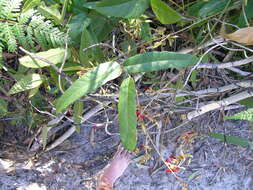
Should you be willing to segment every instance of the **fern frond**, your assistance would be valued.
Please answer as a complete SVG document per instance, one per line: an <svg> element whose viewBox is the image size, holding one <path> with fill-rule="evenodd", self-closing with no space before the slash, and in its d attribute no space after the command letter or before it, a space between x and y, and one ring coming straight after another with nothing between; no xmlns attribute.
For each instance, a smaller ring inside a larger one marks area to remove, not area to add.
<svg viewBox="0 0 253 190"><path fill-rule="evenodd" d="M4 45L0 42L0 65L3 64L4 60L3 62L3 49ZM1 65L0 67L1 69Z"/></svg>
<svg viewBox="0 0 253 190"><path fill-rule="evenodd" d="M23 25L15 24L13 27L13 32L17 40L25 49L29 49L29 45L27 41L26 35L25 34L25 30Z"/></svg>
<svg viewBox="0 0 253 190"><path fill-rule="evenodd" d="M59 28L54 25L51 21L47 19L43 16L37 11L33 9L23 12L20 11L22 0L0 0L0 19L4 20L4 22L0 22L0 43L4 45L3 51L7 49L10 52L15 52L17 49L17 42L26 49L30 49L34 50L36 45L39 44L43 49L47 49L61 46L65 43L66 34L60 31Z"/></svg>
<svg viewBox="0 0 253 190"><path fill-rule="evenodd" d="M13 27L8 23L4 23L5 27L4 33L7 45L8 51L11 52L15 52L17 48L17 42L14 34L13 33L11 29Z"/></svg>
<svg viewBox="0 0 253 190"><path fill-rule="evenodd" d="M34 31L34 35L35 35L37 40L38 40L40 45L45 49L47 49L47 47L56 47L61 46L64 44L64 40L66 36L63 32L62 32L56 27L48 20L45 21L45 17L41 15L37 14L33 16L31 21L29 25L30 26L32 27Z"/></svg>
<svg viewBox="0 0 253 190"><path fill-rule="evenodd" d="M34 38L33 33L33 31L32 27L28 26L27 25L26 31L27 33L26 38L28 43L32 49L33 52L35 48Z"/></svg>
<svg viewBox="0 0 253 190"><path fill-rule="evenodd" d="M21 4L23 0L2 0L1 11L1 15L3 19L14 20L16 20L18 15L19 15L20 9Z"/></svg>
<svg viewBox="0 0 253 190"><path fill-rule="evenodd" d="M22 12L18 18L18 23L21 24L28 24L28 23L32 17L36 12L34 9L31 9L25 12Z"/></svg>

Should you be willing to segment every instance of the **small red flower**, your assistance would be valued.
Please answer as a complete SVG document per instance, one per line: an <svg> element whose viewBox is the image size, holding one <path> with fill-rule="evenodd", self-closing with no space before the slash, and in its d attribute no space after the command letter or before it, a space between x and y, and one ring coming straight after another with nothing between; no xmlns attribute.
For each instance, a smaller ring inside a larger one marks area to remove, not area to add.
<svg viewBox="0 0 253 190"><path fill-rule="evenodd" d="M181 169L178 167L177 167L170 169L166 169L166 173L170 173L179 171Z"/></svg>
<svg viewBox="0 0 253 190"><path fill-rule="evenodd" d="M180 168L178 166L179 162L175 156L173 155L172 154L169 158L169 159L166 160L166 164L167 162L168 164L170 168L171 169L166 169L166 173L176 172L180 170Z"/></svg>
<svg viewBox="0 0 253 190"><path fill-rule="evenodd" d="M137 117L143 119L146 117L145 115L140 113L141 112L136 112Z"/></svg>
<svg viewBox="0 0 253 190"><path fill-rule="evenodd" d="M145 88L144 86L144 89L145 91L150 89L149 88L147 85Z"/></svg>

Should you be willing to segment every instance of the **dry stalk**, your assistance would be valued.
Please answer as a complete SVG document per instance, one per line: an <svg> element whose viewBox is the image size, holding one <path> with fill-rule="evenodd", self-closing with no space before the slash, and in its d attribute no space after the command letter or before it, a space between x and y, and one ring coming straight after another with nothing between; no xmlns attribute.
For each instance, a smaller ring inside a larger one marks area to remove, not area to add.
<svg viewBox="0 0 253 190"><path fill-rule="evenodd" d="M253 96L253 92L248 90L242 92L224 99L219 101L214 102L200 107L196 110L192 111L187 114L187 118L188 120L192 120L193 119L210 111L212 111L229 105L235 103L239 101Z"/></svg>
<svg viewBox="0 0 253 190"><path fill-rule="evenodd" d="M253 58L251 58L253 57L237 61L224 63L219 64L205 63L199 64L197 67L197 69L203 69L201 68L210 69L223 69L233 67L244 65L249 63L253 62Z"/></svg>
<svg viewBox="0 0 253 190"><path fill-rule="evenodd" d="M71 126L63 135L54 141L51 145L47 147L45 151L48 151L54 148L59 145L72 135L76 130L76 127L75 126ZM104 108L104 106L100 104L98 105L87 113L82 117L82 123L83 123L95 114ZM108 102L103 103L107 105L110 103Z"/></svg>

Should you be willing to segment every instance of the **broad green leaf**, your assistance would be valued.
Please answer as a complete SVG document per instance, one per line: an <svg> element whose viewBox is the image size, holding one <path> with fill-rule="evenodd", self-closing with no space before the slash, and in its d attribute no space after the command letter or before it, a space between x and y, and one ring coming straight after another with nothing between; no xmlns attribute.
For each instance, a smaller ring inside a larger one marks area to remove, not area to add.
<svg viewBox="0 0 253 190"><path fill-rule="evenodd" d="M79 0L71 0L71 1L68 5L67 12L69 12L73 13L77 15L77 14L82 13L88 12L88 9L83 5L87 3L86 1L88 0L81 1Z"/></svg>
<svg viewBox="0 0 253 190"><path fill-rule="evenodd" d="M251 97L252 98L247 98L240 101L238 103L247 107L248 108L253 108L253 98Z"/></svg>
<svg viewBox="0 0 253 190"><path fill-rule="evenodd" d="M124 53L130 56L133 56L137 54L137 46L135 40L131 39L130 37L126 37L120 44L120 47Z"/></svg>
<svg viewBox="0 0 253 190"><path fill-rule="evenodd" d="M57 113L61 112L63 110L68 106L78 99L90 93L94 92L100 87L107 82L116 78L119 77L122 71L120 65L116 62L107 62L102 64L101 64L91 70L74 82L57 101L56 103L56 107Z"/></svg>
<svg viewBox="0 0 253 190"><path fill-rule="evenodd" d="M219 133L214 132L210 132L209 135L210 136L211 136L224 142L226 142L230 144L236 145L244 147L248 147L249 146L252 150L253 148L253 142L252 142L248 140L243 138L239 138L234 136L229 136Z"/></svg>
<svg viewBox="0 0 253 190"><path fill-rule="evenodd" d="M45 59L49 61L54 64L60 63L62 62L64 58L65 50L61 48L57 48L55 49L51 49L47 51L43 52L36 53L35 55L36 55ZM20 64L26 67L31 68L41 68L50 66L49 64L43 61L37 59L33 59L29 56L25 56L19 59ZM69 58L70 51L68 51L68 56Z"/></svg>
<svg viewBox="0 0 253 190"><path fill-rule="evenodd" d="M0 115L5 115L7 112L7 108L8 104L7 103L4 99L0 99Z"/></svg>
<svg viewBox="0 0 253 190"><path fill-rule="evenodd" d="M123 147L129 150L134 150L136 146L137 140L137 131L136 126L137 126L136 105L136 93L135 84L134 80L130 77L123 81L120 87L119 100L118 109L119 115L120 135Z"/></svg>
<svg viewBox="0 0 253 190"><path fill-rule="evenodd" d="M85 51L83 51L83 49L88 47L93 44L90 32L88 31L86 27L84 27L83 30L81 38L81 42L79 52L80 61L81 65L88 67L91 67L92 66L89 61L92 61L90 60L92 57L92 53L93 49L89 49Z"/></svg>
<svg viewBox="0 0 253 190"><path fill-rule="evenodd" d="M22 12L25 12L35 7L36 6L41 4L41 0L25 0L24 3L23 7L22 8Z"/></svg>
<svg viewBox="0 0 253 190"><path fill-rule="evenodd" d="M4 67L4 66L0 61L0 69L3 69Z"/></svg>
<svg viewBox="0 0 253 190"><path fill-rule="evenodd" d="M76 101L74 104L74 112L73 116L74 120L75 123L80 124L82 120L81 119L83 111L83 105L84 105L83 101ZM76 130L79 134L80 130L80 125L77 125L76 128Z"/></svg>
<svg viewBox="0 0 253 190"><path fill-rule="evenodd" d="M105 39L111 32L114 27L118 22L117 22L119 18L107 18L99 13L93 10L91 10L88 16L91 20L91 22L89 26L89 30L91 31L94 36L96 36L98 42L105 40Z"/></svg>
<svg viewBox="0 0 253 190"><path fill-rule="evenodd" d="M41 5L43 6L39 6L38 9L42 14L48 18L49 18L53 19L56 24L62 24L61 17L61 15L58 8L55 6L49 6Z"/></svg>
<svg viewBox="0 0 253 190"><path fill-rule="evenodd" d="M245 19L249 20L248 21L253 18L253 0L248 0L248 2L241 6L244 6L245 14L245 16L242 10L238 20L238 25L241 29L242 28L247 26ZM246 19L245 17L246 15Z"/></svg>
<svg viewBox="0 0 253 190"><path fill-rule="evenodd" d="M199 11L198 16L202 18L205 17L213 15L215 15L215 14L220 12L223 11L229 1L227 0L213 0L206 2L203 6Z"/></svg>
<svg viewBox="0 0 253 190"><path fill-rule="evenodd" d="M38 85L38 87L31 89L29 92L28 98L31 99L35 94L36 96L37 91L38 93L39 87Z"/></svg>
<svg viewBox="0 0 253 190"><path fill-rule="evenodd" d="M197 17L199 13L199 10L207 3L205 1L199 0L197 0L199 1L193 4L193 5L189 7L187 11L189 15L194 16L196 16Z"/></svg>
<svg viewBox="0 0 253 190"><path fill-rule="evenodd" d="M102 62L102 55L103 55L101 50L99 47L95 47L84 51L82 50L84 49L90 46L90 45L98 43L98 42L95 35L91 32L85 27L84 28L82 34L80 47L79 51L80 61L81 64L86 67L90 67L92 66L91 61L92 63L95 59L96 62Z"/></svg>
<svg viewBox="0 0 253 190"><path fill-rule="evenodd" d="M27 75L22 78L15 83L12 87L9 92L9 94L13 94L28 90L35 88L41 85L43 81L43 77L41 75L37 74L30 74L28 75Z"/></svg>
<svg viewBox="0 0 253 190"><path fill-rule="evenodd" d="M140 34L139 34L141 39L147 42L150 42L152 39L151 29L149 23L143 22L141 24L141 29Z"/></svg>
<svg viewBox="0 0 253 190"><path fill-rule="evenodd" d="M244 120L253 121L253 108L249 109L245 111L242 111L232 116L226 116L225 119L237 119Z"/></svg>
<svg viewBox="0 0 253 190"><path fill-rule="evenodd" d="M182 16L173 9L170 7L164 2L160 0L151 0L151 5L152 9L156 16L159 21L163 24L172 24L177 22L181 20L182 18Z"/></svg>
<svg viewBox="0 0 253 190"><path fill-rule="evenodd" d="M73 16L69 24L67 25L69 29L69 35L73 44L78 45L80 44L80 41L83 30L84 27L88 27L89 23L90 25L90 20L86 14L82 12L77 15Z"/></svg>
<svg viewBox="0 0 253 190"><path fill-rule="evenodd" d="M94 8L96 11L106 16L118 17L125 18L136 18L143 14L146 9L148 8L149 4L149 0L103 0L99 2L98 2Z"/></svg>
<svg viewBox="0 0 253 190"><path fill-rule="evenodd" d="M124 68L128 73L147 72L156 71L171 68L176 68L178 69L189 66L194 65L198 62L198 58L196 56L188 54L184 54L172 52L149 52L145 53L128 58L123 64L124 64Z"/></svg>

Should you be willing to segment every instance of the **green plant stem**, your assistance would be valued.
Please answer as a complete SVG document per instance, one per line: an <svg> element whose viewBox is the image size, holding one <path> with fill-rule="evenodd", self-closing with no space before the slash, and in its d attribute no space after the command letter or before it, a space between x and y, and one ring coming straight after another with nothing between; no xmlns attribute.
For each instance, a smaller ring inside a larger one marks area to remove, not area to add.
<svg viewBox="0 0 253 190"><path fill-rule="evenodd" d="M69 0L64 0L64 2L61 14L61 23L65 23L63 22L66 14L66 11Z"/></svg>

